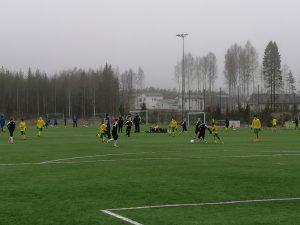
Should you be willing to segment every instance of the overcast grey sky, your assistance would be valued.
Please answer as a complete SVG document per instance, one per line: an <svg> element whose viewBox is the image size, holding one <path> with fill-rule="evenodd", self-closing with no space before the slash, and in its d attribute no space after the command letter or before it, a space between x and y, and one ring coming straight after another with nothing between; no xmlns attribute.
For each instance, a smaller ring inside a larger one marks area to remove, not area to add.
<svg viewBox="0 0 300 225"><path fill-rule="evenodd" d="M300 75L300 0L149 0L0 0L0 65L15 70L26 69L30 66L51 73L61 70L75 67L90 68L97 68L106 62L119 67L121 71L130 68L142 67L145 71L147 84L162 87L176 87L173 80L174 66L181 56L181 41L175 37L175 33L186 32L190 34L186 42L186 51L196 55L203 55L210 51L214 52L217 56L218 62L218 85L222 84L224 54L227 48L235 42L243 44L249 39L262 56L265 46L270 39L278 42L283 62L287 63L296 75Z"/></svg>

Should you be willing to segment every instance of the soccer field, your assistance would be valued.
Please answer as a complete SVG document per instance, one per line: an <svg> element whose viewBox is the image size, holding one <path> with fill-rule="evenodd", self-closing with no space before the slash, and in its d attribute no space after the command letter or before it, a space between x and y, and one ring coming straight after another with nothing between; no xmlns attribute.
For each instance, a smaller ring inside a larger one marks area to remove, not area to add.
<svg viewBox="0 0 300 225"><path fill-rule="evenodd" d="M163 134L133 134L129 139L120 134L120 148L113 148L112 143L104 144L95 136L98 126L74 128L68 127L51 128L43 133L43 138L34 137L36 131L33 126L29 128L27 141L21 142L15 136L15 145L7 145L7 132L0 135L0 225L120 225L124 224L163 225L242 225L258 224L279 225L300 225L300 162L299 131L282 129L276 132L266 129L261 132L262 142L252 143L252 131L244 128L238 131L230 131L220 130L220 134L224 138L225 144L190 143L193 132L173 137ZM207 133L208 141L212 138Z"/></svg>

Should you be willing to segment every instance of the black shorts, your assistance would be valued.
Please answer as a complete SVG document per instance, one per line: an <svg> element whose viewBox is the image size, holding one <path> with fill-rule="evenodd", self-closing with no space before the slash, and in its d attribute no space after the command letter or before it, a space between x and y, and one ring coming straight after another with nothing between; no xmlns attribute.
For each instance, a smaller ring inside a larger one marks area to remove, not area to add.
<svg viewBox="0 0 300 225"><path fill-rule="evenodd" d="M201 139L205 139L205 132L199 132L198 138Z"/></svg>
<svg viewBox="0 0 300 225"><path fill-rule="evenodd" d="M112 133L112 136L114 140L118 140L118 134L116 133Z"/></svg>

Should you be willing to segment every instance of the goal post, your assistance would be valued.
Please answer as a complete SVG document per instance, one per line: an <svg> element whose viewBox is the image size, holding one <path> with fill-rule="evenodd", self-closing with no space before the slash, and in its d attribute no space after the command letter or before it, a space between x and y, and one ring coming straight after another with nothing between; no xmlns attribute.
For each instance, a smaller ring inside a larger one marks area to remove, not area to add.
<svg viewBox="0 0 300 225"><path fill-rule="evenodd" d="M206 122L206 113L204 112L188 112L187 115L187 120L188 126L190 126L194 124L196 124L196 123L199 117L205 124Z"/></svg>
<svg viewBox="0 0 300 225"><path fill-rule="evenodd" d="M141 123L147 125L148 125L148 121L149 115L148 110L135 110L133 111L129 111L129 112L132 116L133 118L137 113L141 118Z"/></svg>

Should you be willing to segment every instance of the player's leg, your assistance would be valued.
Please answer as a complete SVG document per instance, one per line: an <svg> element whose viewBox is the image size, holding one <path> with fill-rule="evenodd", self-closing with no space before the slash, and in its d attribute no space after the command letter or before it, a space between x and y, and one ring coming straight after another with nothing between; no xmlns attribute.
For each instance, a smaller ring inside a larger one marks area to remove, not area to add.
<svg viewBox="0 0 300 225"><path fill-rule="evenodd" d="M128 137L130 137L131 129L131 127L129 127L128 132Z"/></svg>
<svg viewBox="0 0 300 225"><path fill-rule="evenodd" d="M224 144L224 143L218 134L216 133L215 135L218 140L223 144Z"/></svg>
<svg viewBox="0 0 300 225"><path fill-rule="evenodd" d="M9 130L10 136L10 144L13 144L14 143L13 136L14 130Z"/></svg>
<svg viewBox="0 0 300 225"><path fill-rule="evenodd" d="M113 136L114 142L114 147L119 147L118 144L118 134L114 134Z"/></svg>
<svg viewBox="0 0 300 225"><path fill-rule="evenodd" d="M38 137L41 137L42 135L42 128L38 128Z"/></svg>

